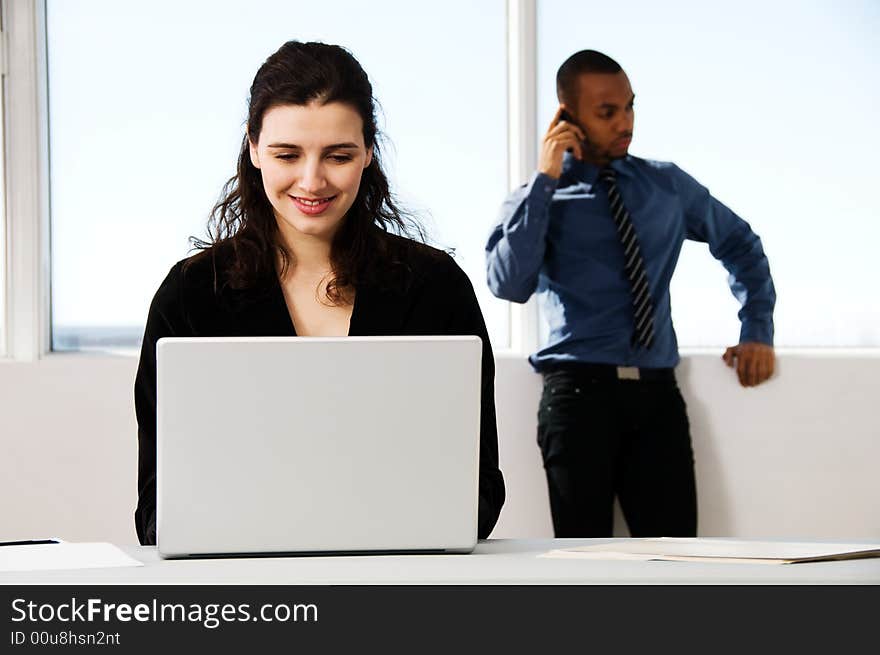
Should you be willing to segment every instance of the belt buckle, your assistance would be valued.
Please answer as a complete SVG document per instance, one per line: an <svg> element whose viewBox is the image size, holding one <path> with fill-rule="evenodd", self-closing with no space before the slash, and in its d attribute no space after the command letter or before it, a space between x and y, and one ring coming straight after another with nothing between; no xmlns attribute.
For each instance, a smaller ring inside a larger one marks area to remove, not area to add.
<svg viewBox="0 0 880 655"><path fill-rule="evenodd" d="M633 367L617 366L617 378L621 380L640 380L640 372L638 367Z"/></svg>

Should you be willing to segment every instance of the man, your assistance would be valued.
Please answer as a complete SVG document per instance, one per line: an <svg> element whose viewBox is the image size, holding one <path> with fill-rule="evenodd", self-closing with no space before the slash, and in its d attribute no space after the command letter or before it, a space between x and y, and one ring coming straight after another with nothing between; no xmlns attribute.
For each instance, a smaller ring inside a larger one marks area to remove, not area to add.
<svg viewBox="0 0 880 655"><path fill-rule="evenodd" d="M529 183L509 196L487 243L488 283L495 296L522 304L537 290L550 328L548 342L529 360L545 380L538 416L538 439L547 476L554 528L557 537L611 537L613 498L617 495L632 536L695 536L697 519L693 458L686 408L673 374L680 357L671 319L669 285L684 238L705 242L729 272L732 292L742 303L740 344L727 349L722 359L735 370L742 386L754 386L768 379L774 371L773 319L775 292L761 242L746 223L674 164L644 160L627 154L633 131L634 97L627 75L614 60L597 51L582 50L565 61L557 73L558 109L544 137L537 171Z"/></svg>

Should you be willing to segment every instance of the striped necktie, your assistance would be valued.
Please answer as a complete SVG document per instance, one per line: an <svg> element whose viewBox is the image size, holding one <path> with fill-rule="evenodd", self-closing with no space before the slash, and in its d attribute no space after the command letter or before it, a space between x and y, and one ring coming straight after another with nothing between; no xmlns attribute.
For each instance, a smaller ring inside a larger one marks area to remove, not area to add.
<svg viewBox="0 0 880 655"><path fill-rule="evenodd" d="M616 183L616 173L611 167L604 167L599 174L599 178L606 183L611 212L624 252L625 266L624 271L630 283L632 291L635 329L632 339L633 345L639 344L650 350L654 340L654 306L650 295L648 281L637 235L628 212L623 202Z"/></svg>

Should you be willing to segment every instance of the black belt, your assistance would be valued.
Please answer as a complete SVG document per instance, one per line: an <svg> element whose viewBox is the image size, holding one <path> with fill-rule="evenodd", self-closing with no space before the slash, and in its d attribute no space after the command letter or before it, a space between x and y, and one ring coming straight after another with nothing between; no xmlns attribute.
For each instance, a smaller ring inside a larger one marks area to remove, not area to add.
<svg viewBox="0 0 880 655"><path fill-rule="evenodd" d="M606 364L575 362L556 362L548 365L540 372L545 376L554 373L562 371L568 372L591 379L600 380L668 381L675 381L674 368L651 368L625 367Z"/></svg>

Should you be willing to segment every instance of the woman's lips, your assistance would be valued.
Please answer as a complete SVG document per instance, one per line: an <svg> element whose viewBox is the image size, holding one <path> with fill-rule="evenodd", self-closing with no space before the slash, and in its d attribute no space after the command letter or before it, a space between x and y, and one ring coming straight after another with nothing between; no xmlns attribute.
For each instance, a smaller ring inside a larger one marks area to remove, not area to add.
<svg viewBox="0 0 880 655"><path fill-rule="evenodd" d="M302 198L294 196L289 196L298 210L306 215L313 216L319 215L326 211L337 196L322 198Z"/></svg>

